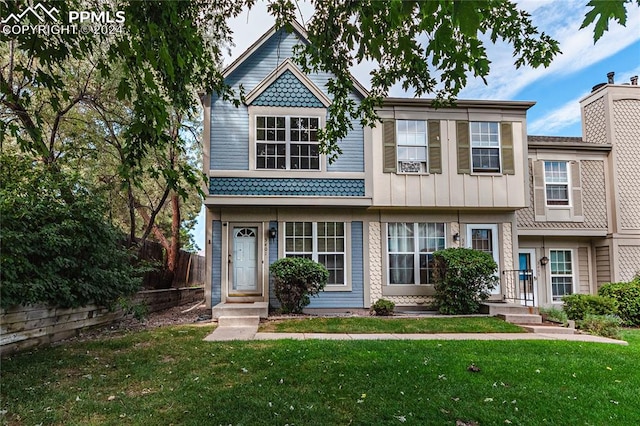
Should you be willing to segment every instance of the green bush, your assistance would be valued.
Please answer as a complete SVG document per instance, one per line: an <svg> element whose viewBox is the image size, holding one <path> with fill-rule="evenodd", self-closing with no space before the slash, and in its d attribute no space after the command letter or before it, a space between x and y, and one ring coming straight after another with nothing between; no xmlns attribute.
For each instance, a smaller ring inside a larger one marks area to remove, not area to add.
<svg viewBox="0 0 640 426"><path fill-rule="evenodd" d="M566 313L568 318L576 321L585 319L588 314L595 315L609 315L616 314L617 310L617 304L615 300L605 297L588 294L572 294L561 297L564 304L563 308Z"/></svg>
<svg viewBox="0 0 640 426"><path fill-rule="evenodd" d="M14 305L24 304L45 303L61 307L75 307L93 303L104 306L111 306L119 297L132 294L140 287L141 281L131 264L129 254L122 246L122 235L105 219L104 212L108 210L98 197L76 176L70 175L16 155L1 155L0 162L0 215L2 221L0 236L2 247L0 254L0 305L4 308Z"/></svg>
<svg viewBox="0 0 640 426"><path fill-rule="evenodd" d="M283 313L301 313L303 308L309 304L310 300L309 296L316 296L325 286L329 277L329 273L324 266L310 259L297 257L279 259L270 266L270 271L274 278L274 288L276 297L281 305L281 309Z"/></svg>
<svg viewBox="0 0 640 426"><path fill-rule="evenodd" d="M616 300L618 305L618 314L625 325L632 326L640 326L640 278L637 278L630 282L612 283L605 284L599 289L598 294L604 297L608 297Z"/></svg>
<svg viewBox="0 0 640 426"><path fill-rule="evenodd" d="M379 299L371 306L371 310L376 314L374 315L383 316L388 316L393 314L395 307L395 303L391 301L384 299Z"/></svg>
<svg viewBox="0 0 640 426"><path fill-rule="evenodd" d="M599 315L587 314L583 320L575 321L578 328L591 334L616 339L620 338L620 326L622 322L621 318L615 315Z"/></svg>
<svg viewBox="0 0 640 426"><path fill-rule="evenodd" d="M447 314L470 314L475 313L479 310L480 302L488 298L491 290L498 283L497 266L492 256L488 253L466 248L450 248L444 250L436 251L433 255L435 263L434 271L435 289L435 299L440 313Z"/></svg>
<svg viewBox="0 0 640 426"><path fill-rule="evenodd" d="M564 324L567 324L568 322L567 314L561 309L553 307L551 308L539 308L540 314L544 315L548 320Z"/></svg>

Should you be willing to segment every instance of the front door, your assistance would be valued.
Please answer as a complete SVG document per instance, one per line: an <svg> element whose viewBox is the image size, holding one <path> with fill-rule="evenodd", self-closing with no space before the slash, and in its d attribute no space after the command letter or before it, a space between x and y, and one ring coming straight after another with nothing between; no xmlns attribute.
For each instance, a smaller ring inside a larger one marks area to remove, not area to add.
<svg viewBox="0 0 640 426"><path fill-rule="evenodd" d="M258 284L258 227L237 226L232 228L232 252L230 258L230 280L231 286L229 294L231 296L256 295L261 293Z"/></svg>
<svg viewBox="0 0 640 426"><path fill-rule="evenodd" d="M529 305L538 306L537 289L537 277L536 264L535 249L519 249L519 282L518 286L519 296L522 304Z"/></svg>
<svg viewBox="0 0 640 426"><path fill-rule="evenodd" d="M471 224L467 226L467 246L473 249L483 251L491 254L498 267L500 268L498 238L498 228L496 224ZM501 294L500 284L498 280L498 284L491 290L491 295L497 295Z"/></svg>

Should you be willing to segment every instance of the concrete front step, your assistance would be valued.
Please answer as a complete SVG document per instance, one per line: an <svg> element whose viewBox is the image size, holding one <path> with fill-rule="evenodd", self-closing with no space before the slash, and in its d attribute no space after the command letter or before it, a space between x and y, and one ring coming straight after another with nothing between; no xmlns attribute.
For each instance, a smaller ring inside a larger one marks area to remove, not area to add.
<svg viewBox="0 0 640 426"><path fill-rule="evenodd" d="M256 327L259 325L260 317L256 315L254 316L246 316L248 315L240 316L231 316L225 315L218 318L218 327Z"/></svg>
<svg viewBox="0 0 640 426"><path fill-rule="evenodd" d="M482 313L488 314L491 316L496 316L499 314L536 314L539 312L537 307L525 306L520 304L499 302L485 302L481 304L480 311Z"/></svg>
<svg viewBox="0 0 640 426"><path fill-rule="evenodd" d="M545 334L575 334L575 329L566 327L554 326L527 325L522 327L525 330L532 333Z"/></svg>
<svg viewBox="0 0 640 426"><path fill-rule="evenodd" d="M542 318L540 315L530 314L498 314L497 317L511 323L518 324L542 324Z"/></svg>
<svg viewBox="0 0 640 426"><path fill-rule="evenodd" d="M214 319L224 316L257 316L260 318L268 318L268 302L228 303L222 302L212 308L212 316Z"/></svg>

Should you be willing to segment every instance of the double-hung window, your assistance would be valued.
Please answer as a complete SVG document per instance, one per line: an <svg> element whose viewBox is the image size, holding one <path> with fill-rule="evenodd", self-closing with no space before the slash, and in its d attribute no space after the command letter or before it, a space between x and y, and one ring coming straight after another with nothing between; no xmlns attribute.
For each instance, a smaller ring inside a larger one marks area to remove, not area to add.
<svg viewBox="0 0 640 426"><path fill-rule="evenodd" d="M574 280L572 264L572 250L550 250L550 270L551 276L552 298L552 302L561 302L562 296L574 293L573 292L573 282Z"/></svg>
<svg viewBox="0 0 640 426"><path fill-rule="evenodd" d="M346 285L346 238L345 223L341 222L286 222L285 227L285 257L306 257L324 265L329 272L328 285Z"/></svg>
<svg viewBox="0 0 640 426"><path fill-rule="evenodd" d="M551 206L556 205L565 206L569 206L569 182L567 162L561 161L544 161L544 172L546 199L546 205Z"/></svg>
<svg viewBox="0 0 640 426"><path fill-rule="evenodd" d="M479 172L498 173L501 171L500 156L500 145L499 122L470 122L470 131L472 163L472 172Z"/></svg>
<svg viewBox="0 0 640 426"><path fill-rule="evenodd" d="M318 141L318 132L320 121L320 117L286 116L256 116L255 128L256 150L256 169L304 170L320 170L320 157Z"/></svg>
<svg viewBox="0 0 640 426"><path fill-rule="evenodd" d="M398 284L433 284L433 252L445 248L445 223L403 223L389 223L387 227L388 259L388 281L389 285Z"/></svg>
<svg viewBox="0 0 640 426"><path fill-rule="evenodd" d="M426 122L423 120L396 120L396 133L397 151L398 171L402 173L424 173L428 170L427 165L427 135Z"/></svg>

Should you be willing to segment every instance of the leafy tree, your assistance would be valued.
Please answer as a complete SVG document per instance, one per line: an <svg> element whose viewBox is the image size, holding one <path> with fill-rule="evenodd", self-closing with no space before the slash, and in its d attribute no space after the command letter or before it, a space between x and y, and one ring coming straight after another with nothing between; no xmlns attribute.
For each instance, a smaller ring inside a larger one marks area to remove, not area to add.
<svg viewBox="0 0 640 426"><path fill-rule="evenodd" d="M0 216L2 220L0 235L2 246L0 253L0 305L4 308L12 305L42 302L64 307L76 307L92 302L109 307L119 296L128 296L138 289L141 282L130 262L129 254L122 244L121 234L104 218L105 207L101 199L89 190L78 177L55 171L42 163L37 163L25 156L3 153L0 157ZM61 197L65 193L73 194L71 198Z"/></svg>

